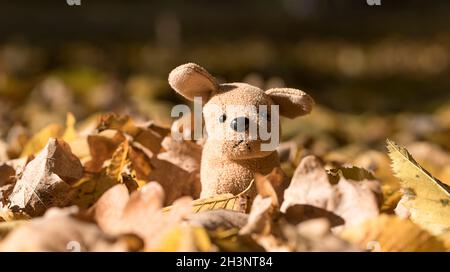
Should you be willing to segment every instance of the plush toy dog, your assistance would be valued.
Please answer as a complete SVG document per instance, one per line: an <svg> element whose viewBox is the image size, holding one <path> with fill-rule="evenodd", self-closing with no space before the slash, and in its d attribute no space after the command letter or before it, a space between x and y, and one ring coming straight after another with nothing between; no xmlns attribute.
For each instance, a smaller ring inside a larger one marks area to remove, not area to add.
<svg viewBox="0 0 450 272"><path fill-rule="evenodd" d="M275 149L263 150L262 145L268 141L259 137L251 137L250 128L255 126L259 128L264 120L266 124L274 121L279 116L272 116L271 105L279 105L279 114L289 118L294 118L309 113L312 109L314 102L312 98L304 92L296 89L286 88L274 88L264 91L254 86L243 83L233 83L219 84L205 69L194 63L189 63L180 66L171 71L168 81L171 87L187 99L192 100L196 97L201 97L203 102L203 114L207 136L203 149L201 161L201 182L202 188L201 197L207 197L224 193L238 194L247 188L254 177L255 173L269 174L272 169L280 165L278 154ZM264 106L268 109L261 114L257 111L244 109L257 109Z"/></svg>

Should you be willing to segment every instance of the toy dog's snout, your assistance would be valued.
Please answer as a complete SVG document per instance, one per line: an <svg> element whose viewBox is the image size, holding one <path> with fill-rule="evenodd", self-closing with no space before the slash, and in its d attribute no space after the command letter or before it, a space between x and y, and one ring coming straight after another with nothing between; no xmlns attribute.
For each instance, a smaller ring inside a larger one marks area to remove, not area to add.
<svg viewBox="0 0 450 272"><path fill-rule="evenodd" d="M237 117L231 121L230 125L233 130L237 132L243 132L248 131L250 123L250 120L246 117Z"/></svg>

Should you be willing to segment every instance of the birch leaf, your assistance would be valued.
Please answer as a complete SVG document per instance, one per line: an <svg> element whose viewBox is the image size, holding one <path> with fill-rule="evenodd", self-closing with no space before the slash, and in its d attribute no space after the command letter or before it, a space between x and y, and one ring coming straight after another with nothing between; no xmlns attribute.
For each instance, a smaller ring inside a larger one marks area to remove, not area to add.
<svg viewBox="0 0 450 272"><path fill-rule="evenodd" d="M400 179L403 194L402 199L399 205L401 205L408 210L411 220L428 230L434 234L441 234L450 229L450 187L432 176L431 174L417 163L408 151L387 139L387 146L392 162L392 167L396 177Z"/></svg>
<svg viewBox="0 0 450 272"><path fill-rule="evenodd" d="M194 200L192 203L193 211L197 213L200 212L219 209L232 210L242 212L248 212L250 207L249 203L250 199L246 194L253 186L253 180L248 187L242 192L236 195L233 195L229 193L215 196L207 198ZM162 210L166 212L171 210L172 206L168 206Z"/></svg>

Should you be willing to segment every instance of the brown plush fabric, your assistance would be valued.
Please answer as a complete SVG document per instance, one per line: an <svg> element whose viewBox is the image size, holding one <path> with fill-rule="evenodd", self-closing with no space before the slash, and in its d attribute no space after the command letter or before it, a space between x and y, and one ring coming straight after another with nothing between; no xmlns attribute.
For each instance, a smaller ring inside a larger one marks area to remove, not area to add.
<svg viewBox="0 0 450 272"><path fill-rule="evenodd" d="M203 148L201 163L201 180L202 188L201 197L207 197L224 193L238 194L248 187L254 177L255 173L269 174L272 169L280 165L278 154L275 150L261 151L261 144L268 142L257 137L251 138L249 130L235 130L232 125L233 120L247 119L250 125L259 126L262 118L257 110L258 106L267 105L270 114L270 105L279 105L280 114L292 118L309 113L314 105L313 99L306 93L296 89L280 88L270 89L265 92L257 87L243 83L232 83L220 84L203 68L195 64L189 63L176 68L169 74L169 83L178 93L191 100L196 96L201 96L205 101L203 111L206 130L208 135ZM240 109L244 106L253 106L255 110ZM222 135L223 139L216 137Z"/></svg>
<svg viewBox="0 0 450 272"><path fill-rule="evenodd" d="M293 118L301 116L310 113L313 107L314 103L313 99L309 95L304 92L300 90L289 88L273 88L266 91L266 92L276 104L280 105L280 114L284 116L289 118Z"/></svg>
<svg viewBox="0 0 450 272"><path fill-rule="evenodd" d="M215 79L203 68L196 64L192 63L188 63L180 66L171 71L169 75L168 81L172 88L189 100L193 100L194 96L199 96L206 100L208 99L210 95L218 89L218 85Z"/></svg>

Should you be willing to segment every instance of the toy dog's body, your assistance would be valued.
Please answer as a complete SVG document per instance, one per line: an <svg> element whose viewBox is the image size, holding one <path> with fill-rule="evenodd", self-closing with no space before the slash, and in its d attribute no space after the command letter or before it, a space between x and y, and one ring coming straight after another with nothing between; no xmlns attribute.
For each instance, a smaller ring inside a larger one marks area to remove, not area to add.
<svg viewBox="0 0 450 272"><path fill-rule="evenodd" d="M279 158L275 148L262 148L270 141L259 134L260 129L264 128L268 133L275 132L278 136L280 131L279 126L274 127L266 125L275 122L278 126L278 115L276 110L272 112L272 106L279 105L279 114L292 118L311 112L313 101L311 97L300 90L284 88L276 88L265 91L245 83L236 83L218 84L214 78L203 68L195 64L190 63L178 67L169 74L169 82L173 89L192 101L196 97L201 97L204 103L203 114L207 136L203 149L201 167L201 180L202 188L201 197L206 197L224 193L238 194L247 188L254 177L255 173L268 174L276 167L280 165ZM260 108L266 108L260 112Z"/></svg>
<svg viewBox="0 0 450 272"><path fill-rule="evenodd" d="M221 156L216 150L218 144L207 141L204 146L201 165L201 176L202 186L201 197L205 197L217 194L227 193L231 193L235 195L245 190L254 178L255 173L260 173L265 175L270 173L275 167L280 166L279 158L277 152L273 152L267 156L259 158L255 158L243 160L234 160ZM254 194L254 192L250 192L249 193Z"/></svg>

